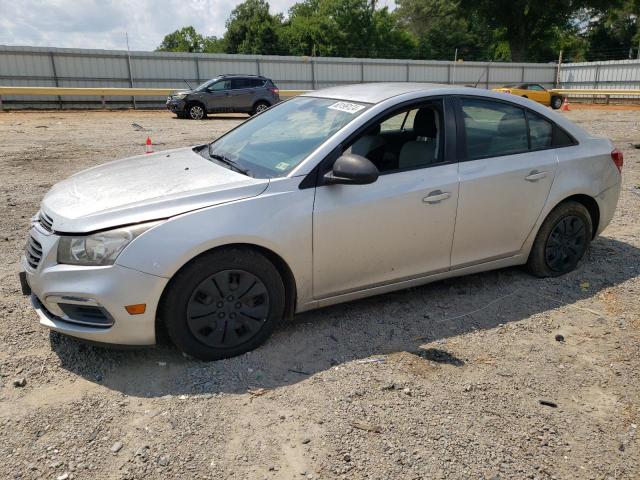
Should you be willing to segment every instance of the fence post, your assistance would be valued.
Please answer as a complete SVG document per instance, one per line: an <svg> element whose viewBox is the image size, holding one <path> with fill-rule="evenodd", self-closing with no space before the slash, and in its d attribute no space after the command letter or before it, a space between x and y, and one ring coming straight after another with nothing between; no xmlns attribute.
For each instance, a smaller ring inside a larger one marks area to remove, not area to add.
<svg viewBox="0 0 640 480"><path fill-rule="evenodd" d="M490 69L491 63L488 63L486 67L486 87L487 91L490 87L489 88L490 83L489 81L490 73Z"/></svg>
<svg viewBox="0 0 640 480"><path fill-rule="evenodd" d="M54 55L53 51L50 51L49 54L51 63L55 86L59 88L59 82L57 74L55 62ZM61 96L58 96L59 109L62 110L62 101Z"/></svg>
<svg viewBox="0 0 640 480"><path fill-rule="evenodd" d="M311 67L311 74L312 90L314 90L316 89L315 70L315 62L312 56L310 63Z"/></svg>
<svg viewBox="0 0 640 480"><path fill-rule="evenodd" d="M255 59L257 74L258 76L261 75L261 70L260 61L257 57L256 60Z"/></svg>
<svg viewBox="0 0 640 480"><path fill-rule="evenodd" d="M451 64L449 64L451 63L447 64L447 84L451 84Z"/></svg>
<svg viewBox="0 0 640 480"><path fill-rule="evenodd" d="M599 63L596 67L595 74L594 89L598 89L600 73L600 65Z"/></svg>
<svg viewBox="0 0 640 480"><path fill-rule="evenodd" d="M360 63L360 69L361 83L364 83L364 63L362 60Z"/></svg>
<svg viewBox="0 0 640 480"><path fill-rule="evenodd" d="M194 59L195 63L196 73L197 83L200 84L201 82L200 72L199 65L199 61L197 56L195 56Z"/></svg>
<svg viewBox="0 0 640 480"><path fill-rule="evenodd" d="M409 82L410 78L410 65L408 62L406 65L406 82Z"/></svg>
<svg viewBox="0 0 640 480"><path fill-rule="evenodd" d="M525 68L523 65L521 73L521 82L524 83L525 79Z"/></svg>
<svg viewBox="0 0 640 480"><path fill-rule="evenodd" d="M127 49L127 65L129 80L130 86L132 89L134 85L132 73L131 58L129 51ZM137 109L136 100L135 101L135 96L131 96L134 110Z"/></svg>
<svg viewBox="0 0 640 480"><path fill-rule="evenodd" d="M563 52L564 51L560 50L556 75L555 84L555 88L559 87L561 76L561 69L563 56Z"/></svg>

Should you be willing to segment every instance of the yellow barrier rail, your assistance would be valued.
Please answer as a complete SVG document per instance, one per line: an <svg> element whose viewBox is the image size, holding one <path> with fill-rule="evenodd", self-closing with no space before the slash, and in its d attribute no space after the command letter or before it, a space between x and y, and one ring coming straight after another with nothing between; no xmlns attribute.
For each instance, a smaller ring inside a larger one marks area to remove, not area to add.
<svg viewBox="0 0 640 480"><path fill-rule="evenodd" d="M640 96L640 90L636 89L628 89L626 90L622 89L551 89L552 92L567 96L576 97L574 96L589 97L593 97L594 101L598 97L605 97L605 104L609 104L611 100L611 97L630 96Z"/></svg>
<svg viewBox="0 0 640 480"><path fill-rule="evenodd" d="M102 107L106 108L105 98L122 96L129 97L136 97L145 96L150 97L167 96L177 91L186 90L183 88L121 88L100 87L96 88L76 87L30 87L8 86L0 86L0 109L2 109L2 96L55 96L59 97L68 96L96 96L101 97ZM307 92L306 90L279 90L280 96L287 97L295 96Z"/></svg>
<svg viewBox="0 0 640 480"><path fill-rule="evenodd" d="M640 89L633 90L629 89L562 89L553 89L550 91L557 93L569 95L634 95L640 95Z"/></svg>

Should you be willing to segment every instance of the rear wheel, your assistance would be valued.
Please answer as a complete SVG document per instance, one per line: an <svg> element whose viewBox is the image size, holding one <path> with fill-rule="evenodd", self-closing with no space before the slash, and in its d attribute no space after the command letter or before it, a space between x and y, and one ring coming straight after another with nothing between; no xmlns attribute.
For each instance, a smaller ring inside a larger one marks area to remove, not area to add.
<svg viewBox="0 0 640 480"><path fill-rule="evenodd" d="M563 102L563 98L558 96L554 96L551 100L551 105L552 109L560 109L562 106Z"/></svg>
<svg viewBox="0 0 640 480"><path fill-rule="evenodd" d="M265 101L260 101L255 104L251 113L251 115L255 115L264 111L270 107L269 103Z"/></svg>
<svg viewBox="0 0 640 480"><path fill-rule="evenodd" d="M546 218L537 235L532 248L527 265L530 272L539 277L550 277L559 276L574 270L584 255L592 236L592 222L589 212L581 203L569 201L558 205Z"/></svg>
<svg viewBox="0 0 640 480"><path fill-rule="evenodd" d="M206 112L204 108L201 104L196 103L188 106L187 114L190 119L196 120L200 120L206 118Z"/></svg>
<svg viewBox="0 0 640 480"><path fill-rule="evenodd" d="M238 355L254 349L268 338L277 322L283 317L285 304L285 291L283 282L277 270L272 263L259 253L249 249L234 248L211 252L201 256L182 269L171 282L160 310L160 316L166 326L170 339L184 352L202 360L215 360Z"/></svg>

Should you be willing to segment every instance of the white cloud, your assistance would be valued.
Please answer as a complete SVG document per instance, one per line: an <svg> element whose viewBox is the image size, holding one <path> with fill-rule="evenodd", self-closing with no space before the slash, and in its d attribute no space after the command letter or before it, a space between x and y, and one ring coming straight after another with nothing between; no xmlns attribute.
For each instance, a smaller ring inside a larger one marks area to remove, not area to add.
<svg viewBox="0 0 640 480"><path fill-rule="evenodd" d="M0 44L15 45L114 49L126 49L124 32L128 32L131 50L153 50L159 45L166 34L184 26L193 25L201 34L221 36L225 30L224 24L237 2L229 0L19 0L0 0ZM286 12L296 0L271 0L271 13Z"/></svg>

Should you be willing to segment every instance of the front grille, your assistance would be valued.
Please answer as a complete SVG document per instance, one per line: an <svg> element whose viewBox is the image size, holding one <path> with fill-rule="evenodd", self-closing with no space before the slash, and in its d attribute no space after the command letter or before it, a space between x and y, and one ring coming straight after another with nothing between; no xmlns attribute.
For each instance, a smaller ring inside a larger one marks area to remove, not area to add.
<svg viewBox="0 0 640 480"><path fill-rule="evenodd" d="M25 252L27 261L30 266L34 269L37 268L41 260L43 252L41 244L31 235L29 235Z"/></svg>
<svg viewBox="0 0 640 480"><path fill-rule="evenodd" d="M44 212L40 211L38 217L38 221L43 228L48 232L52 233L53 231L53 220L47 215Z"/></svg>

